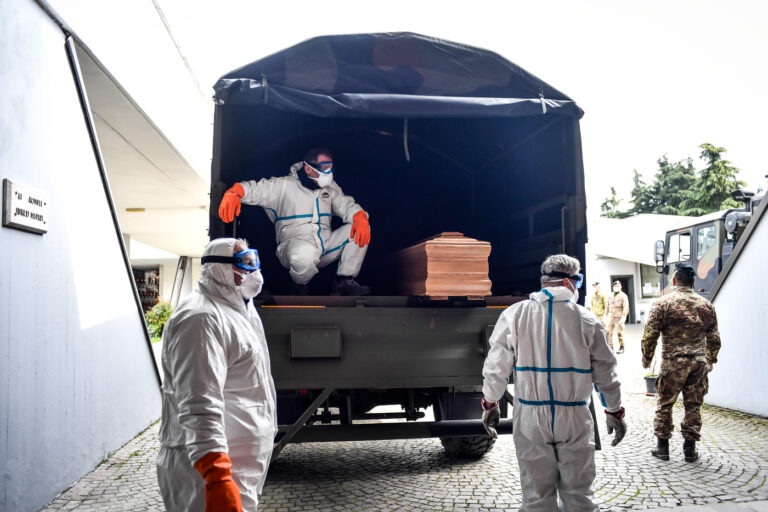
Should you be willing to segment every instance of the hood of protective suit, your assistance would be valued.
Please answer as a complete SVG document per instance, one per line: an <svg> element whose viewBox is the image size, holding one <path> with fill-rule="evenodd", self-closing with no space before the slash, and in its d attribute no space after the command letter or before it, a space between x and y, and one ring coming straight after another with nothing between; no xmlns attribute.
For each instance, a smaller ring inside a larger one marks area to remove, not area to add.
<svg viewBox="0 0 768 512"><path fill-rule="evenodd" d="M328 187L333 181L333 176L332 174L328 177L329 181L321 184L321 181L317 178L310 177L303 171L304 161L293 163L289 170L289 174L295 178L306 188L310 190L317 190Z"/></svg>
<svg viewBox="0 0 768 512"><path fill-rule="evenodd" d="M303 167L304 163L305 162L301 161L295 163L291 165L289 171L291 175L297 178L298 178L298 171L300 171Z"/></svg>
<svg viewBox="0 0 768 512"><path fill-rule="evenodd" d="M206 295L220 299L238 309L244 309L244 304L241 295L241 286L235 286L234 271L231 264L223 263L207 263L201 266L201 273L198 283L199 290ZM222 238L211 241L203 252L203 256L213 255L218 256L233 256L237 240L233 238Z"/></svg>
<svg viewBox="0 0 768 512"><path fill-rule="evenodd" d="M564 302L577 300L577 296L568 288L564 286L559 286L555 287L547 287L546 290L552 295L554 302ZM549 301L549 297L543 290L539 290L530 294L529 297L532 300L543 303Z"/></svg>

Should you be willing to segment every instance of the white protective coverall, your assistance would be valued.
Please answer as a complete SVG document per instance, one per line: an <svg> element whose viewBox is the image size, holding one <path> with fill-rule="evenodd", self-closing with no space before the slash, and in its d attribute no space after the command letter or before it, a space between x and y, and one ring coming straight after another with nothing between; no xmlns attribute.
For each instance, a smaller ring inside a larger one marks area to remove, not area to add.
<svg viewBox="0 0 768 512"><path fill-rule="evenodd" d="M245 192L242 203L262 206L270 219L275 224L277 247L276 254L283 267L288 268L293 281L299 284L306 284L318 273L318 269L340 259L336 275L354 277L359 274L368 246L360 247L349 238L354 214L363 209L352 197L345 195L335 181L323 188L312 190L303 186L296 173L302 172L303 161L292 165L287 176L240 182ZM335 231L331 231L331 221L333 214L340 217L345 224Z"/></svg>
<svg viewBox="0 0 768 512"><path fill-rule="evenodd" d="M618 411L621 405L620 386L616 372L616 359L608 344L604 328L595 315L571 301L575 295L567 287L551 287L530 294L530 300L513 304L502 313L489 340L490 348L483 369L484 382L483 393L486 401L496 402L504 395L509 375L513 376L515 400L513 407L513 436L518 460L523 497L521 511L552 511L558 509L557 492L566 511L597 511L591 486L595 477L593 421L588 407L593 384L600 394L603 405L610 411Z"/></svg>
<svg viewBox="0 0 768 512"><path fill-rule="evenodd" d="M163 336L162 363L164 378L162 420L159 438L161 446L157 460L158 479L166 511L205 511L205 482L192 465L209 452L227 452L231 460L233 478L239 489L244 511L257 511L257 499L265 480L277 427L276 420L276 393L271 373L268 349L262 324L251 300L246 306L234 281L232 265L220 263L207 263L202 266L198 287L182 300L165 325ZM234 245L233 238L212 241L204 255L232 256Z"/></svg>

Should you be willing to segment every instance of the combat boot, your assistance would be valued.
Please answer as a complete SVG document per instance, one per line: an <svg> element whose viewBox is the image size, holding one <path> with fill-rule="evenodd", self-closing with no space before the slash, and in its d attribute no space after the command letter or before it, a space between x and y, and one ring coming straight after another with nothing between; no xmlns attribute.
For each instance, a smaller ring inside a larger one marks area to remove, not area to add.
<svg viewBox="0 0 768 512"><path fill-rule="evenodd" d="M662 460L669 460L669 439L663 439L659 438L657 442L657 447L652 449L652 454L653 456Z"/></svg>
<svg viewBox="0 0 768 512"><path fill-rule="evenodd" d="M338 295L357 296L368 295L371 291L370 287L357 283L352 277L344 276L340 276L334 281L331 293L331 295Z"/></svg>
<svg viewBox="0 0 768 512"><path fill-rule="evenodd" d="M624 353L624 346L622 346L624 345L620 346L618 351L615 353L620 354Z"/></svg>
<svg viewBox="0 0 768 512"><path fill-rule="evenodd" d="M699 455L695 448L695 441L691 440L684 440L683 447L684 460L687 462L693 462L699 459Z"/></svg>

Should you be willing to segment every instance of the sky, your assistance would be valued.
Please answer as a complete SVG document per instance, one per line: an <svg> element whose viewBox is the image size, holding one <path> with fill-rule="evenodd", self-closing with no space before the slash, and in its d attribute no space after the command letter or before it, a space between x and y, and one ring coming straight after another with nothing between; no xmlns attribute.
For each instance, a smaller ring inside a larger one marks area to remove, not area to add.
<svg viewBox="0 0 768 512"><path fill-rule="evenodd" d="M321 2L223 0L214 4L200 0L155 0L170 24L171 30L205 95L209 95L217 78L229 71L315 36L331 34L410 31L484 48L500 54L574 99L585 112L581 122L588 216L599 215L599 204L608 196L612 185L625 200L619 207L627 208L635 168L651 182L658 158L665 154L673 161L693 156L696 168L703 168L698 146L706 142L727 148L726 158L743 171L739 176L754 191L768 172L768 152L762 147L768 134L768 29L768 3L759 1L723 0L573 1L524 2L514 1L354 1L328 0Z"/></svg>

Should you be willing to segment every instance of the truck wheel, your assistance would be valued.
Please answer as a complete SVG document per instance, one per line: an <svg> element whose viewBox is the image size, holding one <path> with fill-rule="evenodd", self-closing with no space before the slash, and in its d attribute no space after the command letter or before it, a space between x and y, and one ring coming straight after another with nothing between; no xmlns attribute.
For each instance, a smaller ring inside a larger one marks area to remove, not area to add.
<svg viewBox="0 0 768 512"><path fill-rule="evenodd" d="M492 449L496 439L485 436L476 436L474 437L441 437L440 440L448 456L454 458L462 458L479 459Z"/></svg>

